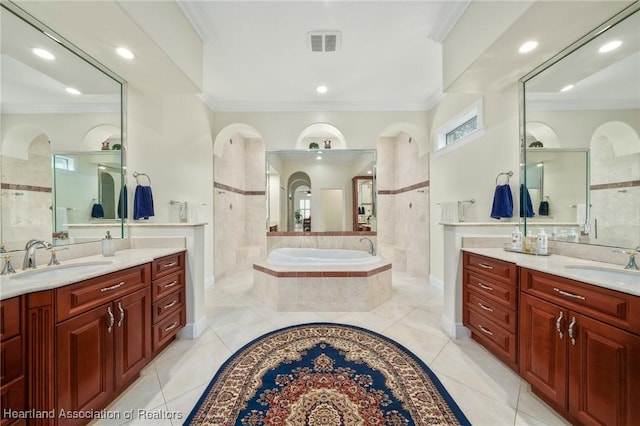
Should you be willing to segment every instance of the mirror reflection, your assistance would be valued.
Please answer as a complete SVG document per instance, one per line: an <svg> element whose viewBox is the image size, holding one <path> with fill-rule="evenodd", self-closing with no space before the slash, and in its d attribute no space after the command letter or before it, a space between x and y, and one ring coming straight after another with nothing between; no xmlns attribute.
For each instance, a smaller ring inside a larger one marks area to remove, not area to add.
<svg viewBox="0 0 640 426"><path fill-rule="evenodd" d="M537 226L535 222L546 219L571 224L578 234L575 242L630 248L637 247L640 241L640 128L640 13L636 5L585 38L570 54L552 60L522 79L524 105L523 157L526 164L522 175L528 187L534 179L532 169L543 167L543 184L539 190L529 187L537 215L525 219L525 226ZM539 215L539 207L548 195L549 213L546 217ZM588 192L584 195L582 182L586 178ZM551 169L557 169L553 181Z"/></svg>
<svg viewBox="0 0 640 426"><path fill-rule="evenodd" d="M376 211L375 150L358 150L328 149L317 150L269 151L266 156L267 168L267 178L268 230L272 232L330 232L353 231L376 231Z"/></svg>
<svg viewBox="0 0 640 426"><path fill-rule="evenodd" d="M7 251L23 249L27 239L38 238L58 245L78 242L69 233L69 225L109 219L123 224L115 212L111 199L119 196L122 185L122 104L123 82L107 70L97 67L91 58L81 56L75 48L54 32L35 20L13 4L3 2L0 9L1 31L0 71L1 75L0 155L2 198L2 219L0 225L0 238ZM108 210L100 217L91 214L95 203ZM103 232L97 231L95 238L83 238L83 241L101 239Z"/></svg>

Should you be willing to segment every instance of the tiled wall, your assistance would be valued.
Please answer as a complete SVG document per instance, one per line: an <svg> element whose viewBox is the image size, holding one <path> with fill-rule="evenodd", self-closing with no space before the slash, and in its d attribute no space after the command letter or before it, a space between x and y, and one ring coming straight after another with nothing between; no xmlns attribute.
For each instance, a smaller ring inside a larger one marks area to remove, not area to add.
<svg viewBox="0 0 640 426"><path fill-rule="evenodd" d="M381 255L392 262L395 270L407 272L414 276L427 279L429 274L429 178L428 155L418 156L418 143L409 135L403 132L394 138L381 138L378 144L378 248Z"/></svg>
<svg viewBox="0 0 640 426"><path fill-rule="evenodd" d="M265 256L266 206L265 208L264 146L260 140L246 139L237 133L225 142L222 157L214 157L214 214L215 224L214 273L215 279L220 279L236 270L248 268L256 261Z"/></svg>

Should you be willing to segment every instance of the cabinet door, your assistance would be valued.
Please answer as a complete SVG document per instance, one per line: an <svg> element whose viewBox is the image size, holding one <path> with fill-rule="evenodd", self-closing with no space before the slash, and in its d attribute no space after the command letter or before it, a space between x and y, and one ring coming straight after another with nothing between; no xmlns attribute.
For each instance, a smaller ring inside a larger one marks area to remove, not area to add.
<svg viewBox="0 0 640 426"><path fill-rule="evenodd" d="M568 311L556 305L521 292L520 337L520 374L534 387L542 394L562 407L566 407L567 401L567 380L566 376L567 348L566 344L567 334L567 321Z"/></svg>
<svg viewBox="0 0 640 426"><path fill-rule="evenodd" d="M113 380L113 368L114 364L113 355L113 335L115 324L112 304L109 303L60 323L56 327L57 409L72 412L92 410L97 410L105 406L111 396L114 387ZM60 419L61 424L77 424L82 423L84 419Z"/></svg>
<svg viewBox="0 0 640 426"><path fill-rule="evenodd" d="M115 301L114 306L114 314L116 318L115 333L115 385L118 389L135 379L140 371L148 362L151 352L151 335L152 331L151 316L151 292L149 286Z"/></svg>
<svg viewBox="0 0 640 426"><path fill-rule="evenodd" d="M569 412L585 425L636 425L640 416L640 337L590 318L570 312L571 318L573 339L569 335Z"/></svg>

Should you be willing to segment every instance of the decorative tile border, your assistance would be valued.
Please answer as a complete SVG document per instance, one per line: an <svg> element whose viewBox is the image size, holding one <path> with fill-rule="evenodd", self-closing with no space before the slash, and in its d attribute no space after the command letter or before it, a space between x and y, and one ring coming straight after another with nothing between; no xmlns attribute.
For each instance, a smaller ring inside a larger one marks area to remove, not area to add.
<svg viewBox="0 0 640 426"><path fill-rule="evenodd" d="M336 231L314 232L305 232L301 231L297 232L293 231L275 231L267 232L267 237L275 237L288 236L293 237L316 236L376 236L378 232L374 231Z"/></svg>
<svg viewBox="0 0 640 426"><path fill-rule="evenodd" d="M53 192L51 187L45 187L19 184L1 183L1 189L24 191L49 193Z"/></svg>
<svg viewBox="0 0 640 426"><path fill-rule="evenodd" d="M611 189L618 188L626 188L631 187L640 186L640 180L634 180L632 181L616 182L612 183L602 184L591 185L589 189L593 190Z"/></svg>
<svg viewBox="0 0 640 426"><path fill-rule="evenodd" d="M254 196L257 195L266 195L266 191L248 191L240 189L214 181L214 188L218 189L225 190L236 193L242 195Z"/></svg>
<svg viewBox="0 0 640 426"><path fill-rule="evenodd" d="M293 278L297 277L310 278L342 278L365 277L369 277L391 269L393 264L389 263L368 271L276 271L260 265L256 264L253 265L253 269L278 278Z"/></svg>
<svg viewBox="0 0 640 426"><path fill-rule="evenodd" d="M378 190L378 194L381 195L394 195L418 189L423 188L429 187L429 181L424 181L419 183L418 183L405 187L397 189L391 190Z"/></svg>

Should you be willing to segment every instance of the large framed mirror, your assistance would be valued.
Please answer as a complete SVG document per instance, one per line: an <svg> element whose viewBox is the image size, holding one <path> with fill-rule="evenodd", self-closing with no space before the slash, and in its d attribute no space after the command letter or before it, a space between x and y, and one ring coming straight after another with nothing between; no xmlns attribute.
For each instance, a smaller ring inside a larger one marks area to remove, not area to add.
<svg viewBox="0 0 640 426"><path fill-rule="evenodd" d="M376 150L370 150L326 149L328 150L304 150L268 151L266 155L267 209L267 230L273 232L376 232L376 178L375 174Z"/></svg>
<svg viewBox="0 0 640 426"><path fill-rule="evenodd" d="M12 2L2 1L0 5L1 33L1 104L0 129L1 205L0 240L6 251L23 250L27 240L35 238L61 245L96 240L103 237L104 231L97 227L95 237L83 235L82 239L75 238L69 229L75 224L103 224L121 231L113 237L124 237L125 208L118 214L118 199L123 193L124 171L124 81L81 51L54 31L28 14Z"/></svg>
<svg viewBox="0 0 640 426"><path fill-rule="evenodd" d="M534 202L534 214L524 218L525 228L535 228L546 221L552 227L555 219L574 235L569 241L617 247L634 248L640 244L640 127L640 5L636 2L565 50L521 79L521 156L523 167L522 182L532 198L535 196L533 169L543 164L544 184L543 194L557 194L549 198L551 214L546 217L539 215ZM559 174L554 183L548 179L550 167L556 168Z"/></svg>

